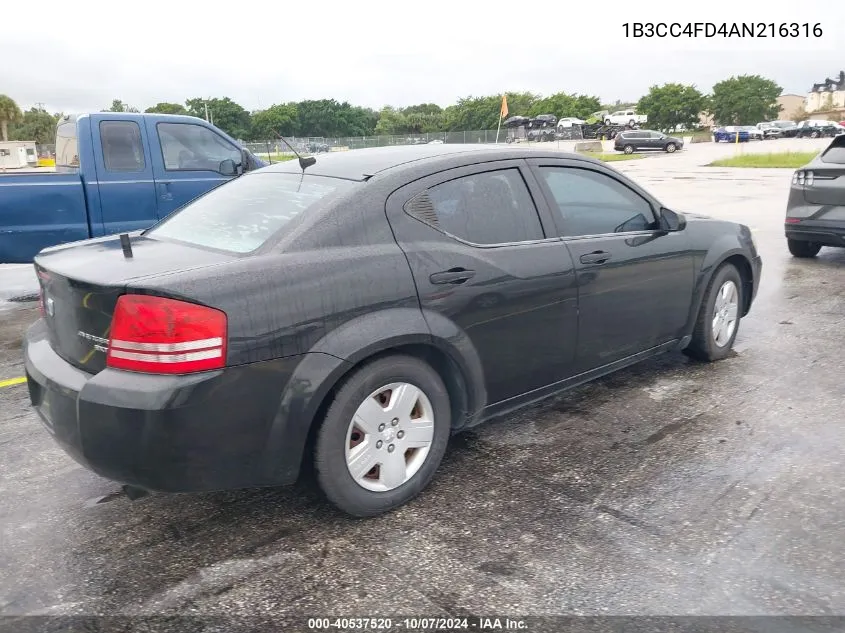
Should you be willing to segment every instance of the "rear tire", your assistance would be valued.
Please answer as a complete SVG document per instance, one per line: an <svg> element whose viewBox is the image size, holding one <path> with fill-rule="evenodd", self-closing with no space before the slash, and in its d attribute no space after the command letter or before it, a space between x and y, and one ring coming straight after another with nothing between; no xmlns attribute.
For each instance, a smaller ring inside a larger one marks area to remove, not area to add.
<svg viewBox="0 0 845 633"><path fill-rule="evenodd" d="M739 329L741 312L744 300L742 279L736 267L726 262L715 272L706 289L690 344L684 351L690 356L704 361L711 362L726 358L730 353Z"/></svg>
<svg viewBox="0 0 845 633"><path fill-rule="evenodd" d="M624 154L628 154L628 155L632 154L634 150L633 146L628 144L623 147L623 150Z"/></svg>
<svg viewBox="0 0 845 633"><path fill-rule="evenodd" d="M799 258L813 258L818 254L822 245L812 242L791 239L787 238L788 249L793 256Z"/></svg>
<svg viewBox="0 0 845 633"><path fill-rule="evenodd" d="M427 486L443 458L451 431L450 399L442 379L429 365L413 357L394 354L363 365L344 381L328 409L318 433L314 454L318 484L328 499L339 509L355 517L370 517L390 511L408 502Z"/></svg>

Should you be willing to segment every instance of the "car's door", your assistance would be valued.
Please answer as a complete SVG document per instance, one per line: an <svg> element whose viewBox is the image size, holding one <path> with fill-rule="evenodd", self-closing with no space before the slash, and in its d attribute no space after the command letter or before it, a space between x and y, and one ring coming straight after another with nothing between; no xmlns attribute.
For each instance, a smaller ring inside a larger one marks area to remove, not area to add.
<svg viewBox="0 0 845 633"><path fill-rule="evenodd" d="M649 149L662 149L665 137L664 135L658 132L650 131L645 133L648 137L646 140Z"/></svg>
<svg viewBox="0 0 845 633"><path fill-rule="evenodd" d="M129 232L147 228L157 221L157 207L150 152L145 130L136 120L116 119L104 119L91 126L94 148L100 147L101 151L94 151L97 189L99 196L99 208L91 208L91 223L95 235L101 233L107 235L125 231ZM90 204L95 207L97 203L92 200Z"/></svg>
<svg viewBox="0 0 845 633"><path fill-rule="evenodd" d="M694 283L694 265L687 234L683 231L666 233L657 229L659 206L644 191L611 170L585 161L557 159L530 159L531 164L553 210L555 219L573 257L577 272L579 295L579 339L577 353L577 364L580 372L596 368L680 338L688 318Z"/></svg>
<svg viewBox="0 0 845 633"><path fill-rule="evenodd" d="M159 217L163 218L193 199L232 178L235 174L225 169L227 165L239 165L242 161L241 149L209 127L189 122L157 122L149 121L148 126L150 136L157 138L160 150L154 153L153 160Z"/></svg>
<svg viewBox="0 0 845 633"><path fill-rule="evenodd" d="M466 339L479 356L484 370L488 404L492 405L542 387L572 375L577 333L577 295L573 261L563 241L558 237L547 205L524 160L509 160L459 167L412 182L391 194L387 202L388 217L397 241L407 256L416 283L421 305L428 321L448 319L455 328L455 336Z"/></svg>

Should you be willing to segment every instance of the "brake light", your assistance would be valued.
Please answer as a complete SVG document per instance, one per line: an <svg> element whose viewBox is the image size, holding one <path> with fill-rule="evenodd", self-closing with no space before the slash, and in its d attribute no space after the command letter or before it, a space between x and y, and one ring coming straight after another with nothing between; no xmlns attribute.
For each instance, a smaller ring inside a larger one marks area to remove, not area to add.
<svg viewBox="0 0 845 633"><path fill-rule="evenodd" d="M792 183L794 184L812 186L814 182L815 175L813 171L808 171L798 170L793 176Z"/></svg>
<svg viewBox="0 0 845 633"><path fill-rule="evenodd" d="M167 298L132 294L119 296L112 319L106 363L108 367L140 372L162 374L183 374L218 369L225 366L227 338L227 318L224 312L204 306Z"/></svg>
<svg viewBox="0 0 845 633"><path fill-rule="evenodd" d="M785 219L785 223L795 224L801 222L801 219L792 217L788 217Z"/></svg>

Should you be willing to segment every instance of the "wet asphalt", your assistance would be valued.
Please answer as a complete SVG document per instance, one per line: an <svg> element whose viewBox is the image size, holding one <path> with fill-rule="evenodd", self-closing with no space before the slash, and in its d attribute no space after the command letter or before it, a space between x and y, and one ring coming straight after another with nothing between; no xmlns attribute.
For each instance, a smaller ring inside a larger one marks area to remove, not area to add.
<svg viewBox="0 0 845 633"><path fill-rule="evenodd" d="M733 170L700 166L735 148L699 144L681 153L613 164L652 190L668 207L742 221L753 227L764 262L762 285L751 313L741 324L734 356L717 364L699 364L678 353L658 358L456 437L432 485L414 502L388 515L368 520L351 520L330 508L307 480L293 487L195 495L155 495L133 502L119 494L119 487L84 470L57 448L30 409L25 385L0 389L0 615L275 615L303 630L308 616L624 614L653 615L845 615L845 384L843 380L845 317L845 250L824 249L816 260L791 259L781 229L791 170ZM15 304L0 312L0 380L22 375L19 339L36 314L33 304Z"/></svg>

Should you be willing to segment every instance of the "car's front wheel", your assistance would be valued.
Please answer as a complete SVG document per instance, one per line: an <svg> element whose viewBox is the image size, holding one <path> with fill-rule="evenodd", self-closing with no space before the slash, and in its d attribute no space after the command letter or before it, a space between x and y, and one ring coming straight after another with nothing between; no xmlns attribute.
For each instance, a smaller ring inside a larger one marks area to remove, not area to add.
<svg viewBox="0 0 845 633"><path fill-rule="evenodd" d="M811 258L816 256L819 252L822 245L812 242L787 238L788 249L793 256L800 258Z"/></svg>
<svg viewBox="0 0 845 633"><path fill-rule="evenodd" d="M344 512L357 517L374 516L394 509L408 502L427 486L439 465L445 452L451 428L450 400L443 381L429 365L413 357L396 355L382 358L362 366L346 379L330 405L318 433L315 449L315 461L318 483L329 500Z"/></svg>
<svg viewBox="0 0 845 633"><path fill-rule="evenodd" d="M677 148L675 144L673 143L668 143L665 148L666 153L673 153L675 152Z"/></svg>
<svg viewBox="0 0 845 633"><path fill-rule="evenodd" d="M736 267L729 263L725 263L715 272L706 290L696 323L691 342L685 351L692 356L704 361L714 361L723 359L729 355L737 334L740 321L741 308L743 304L743 286L741 277Z"/></svg>

